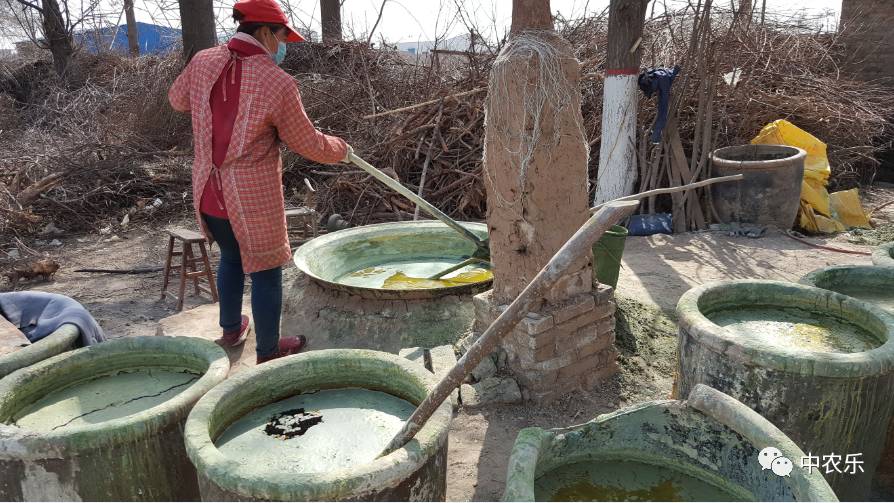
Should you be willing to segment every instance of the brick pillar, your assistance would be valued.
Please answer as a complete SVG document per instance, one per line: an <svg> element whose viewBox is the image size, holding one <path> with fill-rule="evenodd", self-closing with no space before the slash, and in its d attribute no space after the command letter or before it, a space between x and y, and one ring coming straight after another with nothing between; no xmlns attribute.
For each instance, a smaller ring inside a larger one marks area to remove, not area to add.
<svg viewBox="0 0 894 503"><path fill-rule="evenodd" d="M551 31L530 31L514 34L493 65L486 108L485 177L488 200L488 224L494 276L494 290L476 297L476 330L479 334L522 290L557 251L588 218L588 148L580 110L579 65L567 41ZM503 343L510 367L528 398L549 399L598 380L615 371L615 353L613 346L614 310L610 288L593 289L590 257L581 257L570 273Z"/></svg>

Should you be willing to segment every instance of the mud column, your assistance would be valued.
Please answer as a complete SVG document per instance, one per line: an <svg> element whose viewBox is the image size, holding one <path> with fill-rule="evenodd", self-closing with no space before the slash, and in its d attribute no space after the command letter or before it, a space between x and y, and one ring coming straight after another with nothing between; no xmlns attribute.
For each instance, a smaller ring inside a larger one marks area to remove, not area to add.
<svg viewBox="0 0 894 503"><path fill-rule="evenodd" d="M513 16L513 34L493 65L486 108L486 128L484 172L488 201L488 223L494 275L494 289L475 298L476 319L475 330L479 335L522 290L562 245L588 218L587 162L589 154L580 111L579 66L568 43L551 29L551 24L519 23L521 1L515 0ZM547 400L603 379L616 371L614 340L614 308L609 287L593 289L589 258L581 258L569 274L503 343L509 364L527 399Z"/></svg>

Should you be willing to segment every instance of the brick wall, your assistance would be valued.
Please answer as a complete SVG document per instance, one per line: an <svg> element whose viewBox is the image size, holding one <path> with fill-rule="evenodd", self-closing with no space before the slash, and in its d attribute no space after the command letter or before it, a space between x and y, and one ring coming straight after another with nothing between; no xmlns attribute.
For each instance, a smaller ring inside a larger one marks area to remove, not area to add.
<svg viewBox="0 0 894 503"><path fill-rule="evenodd" d="M546 304L535 313L530 313L503 341L503 349L507 352L509 367L527 399L539 401L550 401L568 392L591 388L601 381L617 373L615 341L615 304L612 299L613 290L603 284L590 291L574 294L559 305ZM494 306L492 290L474 297L476 316L475 331L481 333L507 306Z"/></svg>
<svg viewBox="0 0 894 503"><path fill-rule="evenodd" d="M842 0L841 27L847 47L847 67L863 79L894 78L894 0Z"/></svg>

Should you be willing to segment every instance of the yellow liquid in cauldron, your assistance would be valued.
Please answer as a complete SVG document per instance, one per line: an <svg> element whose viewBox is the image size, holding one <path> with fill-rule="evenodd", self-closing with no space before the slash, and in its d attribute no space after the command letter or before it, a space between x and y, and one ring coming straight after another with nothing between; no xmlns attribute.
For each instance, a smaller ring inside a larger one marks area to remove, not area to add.
<svg viewBox="0 0 894 503"><path fill-rule="evenodd" d="M437 260L430 261L406 261L383 264L358 270L342 276L336 279L337 283L353 286L393 290L412 290L446 288L488 281L493 278L492 272L475 265L471 265L449 274L438 280L431 280L426 278L437 274L459 263L461 261Z"/></svg>
<svg viewBox="0 0 894 503"><path fill-rule="evenodd" d="M564 465L539 477L535 484L536 501L666 501L670 502L691 501L742 501L746 495L743 490L728 490L673 468L634 461L620 460L603 460Z"/></svg>

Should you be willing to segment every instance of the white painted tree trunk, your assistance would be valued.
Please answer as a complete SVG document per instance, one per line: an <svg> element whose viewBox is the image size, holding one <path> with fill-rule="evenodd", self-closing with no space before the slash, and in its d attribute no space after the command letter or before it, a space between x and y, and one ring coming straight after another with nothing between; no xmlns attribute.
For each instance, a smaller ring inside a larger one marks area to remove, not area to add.
<svg viewBox="0 0 894 503"><path fill-rule="evenodd" d="M632 194L637 173L636 151L637 97L637 75L607 75L604 86L604 99L600 156L594 204L601 204L607 201Z"/></svg>

